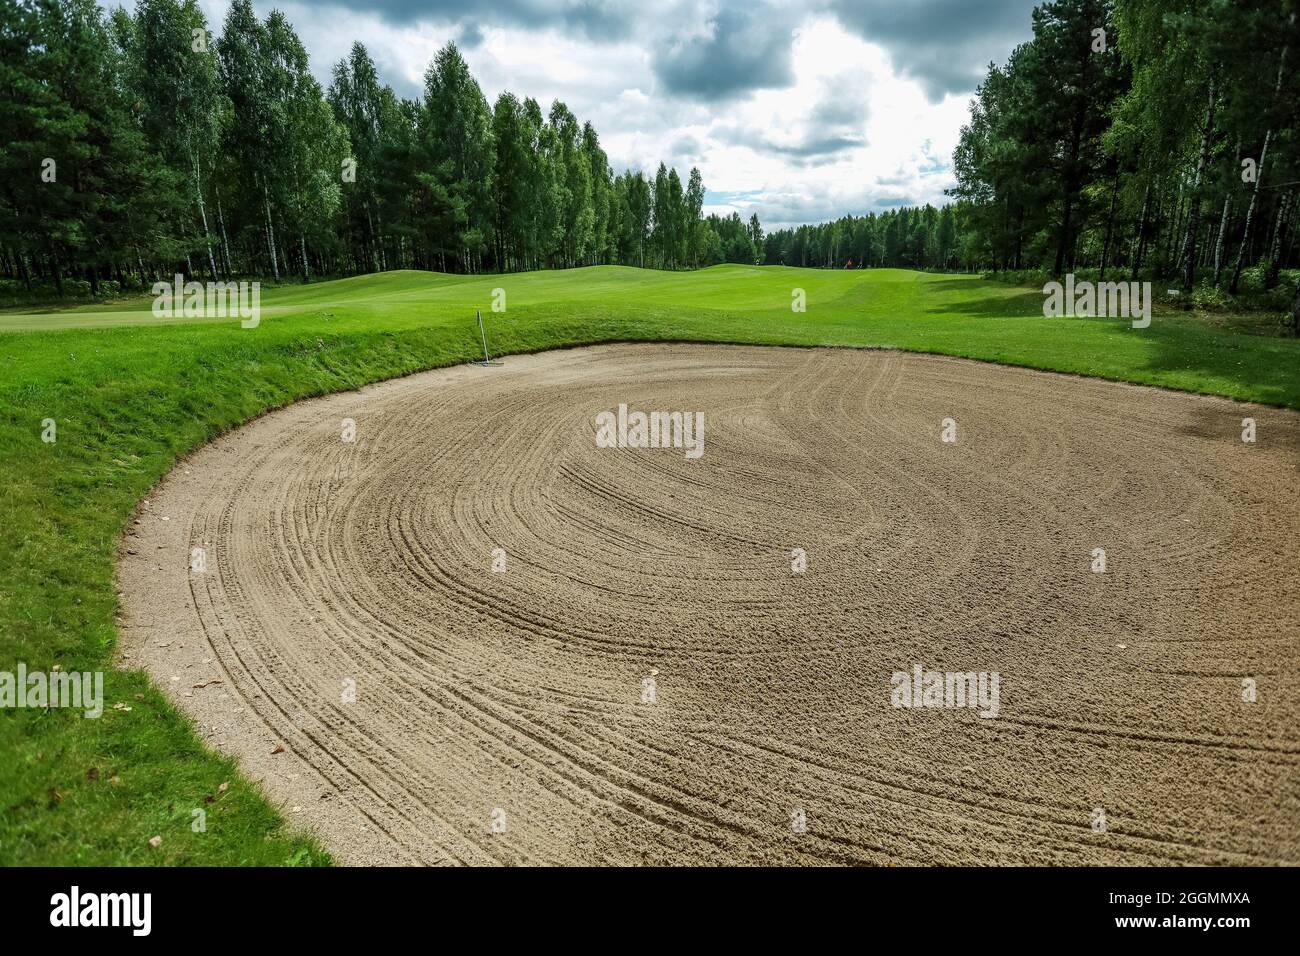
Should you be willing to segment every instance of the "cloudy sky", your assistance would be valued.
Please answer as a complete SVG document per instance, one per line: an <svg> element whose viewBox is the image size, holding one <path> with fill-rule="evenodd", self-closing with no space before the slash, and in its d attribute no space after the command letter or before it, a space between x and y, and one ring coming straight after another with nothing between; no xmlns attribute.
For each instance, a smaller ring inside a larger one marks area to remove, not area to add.
<svg viewBox="0 0 1300 956"><path fill-rule="evenodd" d="M314 73L327 86L331 67L359 39L377 62L382 79L402 96L418 96L427 62L451 38L457 42L490 103L503 89L538 99L544 110L561 98L579 118L594 123L616 173L630 167L652 172L662 160L685 174L693 164L703 173L708 211L758 213L767 229L898 206L944 201L943 190L952 184L951 155L972 94L991 60L1002 63L1015 45L1029 38L1032 0L748 0L338 0L275 3L253 0L259 16L278 6L289 17L311 55ZM229 0L199 0L215 30L220 28Z"/></svg>

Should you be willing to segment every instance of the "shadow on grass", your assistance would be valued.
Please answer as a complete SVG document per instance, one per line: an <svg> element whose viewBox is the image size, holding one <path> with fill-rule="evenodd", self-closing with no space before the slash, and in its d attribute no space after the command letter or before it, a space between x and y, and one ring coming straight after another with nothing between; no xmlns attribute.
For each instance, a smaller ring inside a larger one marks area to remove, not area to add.
<svg viewBox="0 0 1300 956"><path fill-rule="evenodd" d="M1250 398L1263 403L1300 409L1300 340L1230 331L1220 326L1209 325L1199 318L1156 314L1148 328L1135 330L1128 320L1087 319L1092 329L1105 337L1140 336L1145 355L1140 367L1176 387L1204 391L1191 383L1196 382L1234 398Z"/></svg>
<svg viewBox="0 0 1300 956"><path fill-rule="evenodd" d="M1243 331L1222 320L1211 322L1198 315L1158 309L1147 329L1134 329L1128 319L1088 318L1044 321L1054 324L1080 322L1079 335L1060 340L1060 355L1071 354L1094 374L1199 392L1214 392L1235 398L1300 409L1300 340ZM977 276L952 276L934 280L927 289L927 314L937 316L1019 320L1041 316L1043 297L1040 290L1011 286L999 289ZM1143 374L1119 374L1120 366Z"/></svg>
<svg viewBox="0 0 1300 956"><path fill-rule="evenodd" d="M1042 314L1043 297L1041 290L1012 286L999 287L978 276L972 275L957 275L937 278L926 285L926 296L934 305L926 311L933 315L956 315L993 318L1022 317Z"/></svg>

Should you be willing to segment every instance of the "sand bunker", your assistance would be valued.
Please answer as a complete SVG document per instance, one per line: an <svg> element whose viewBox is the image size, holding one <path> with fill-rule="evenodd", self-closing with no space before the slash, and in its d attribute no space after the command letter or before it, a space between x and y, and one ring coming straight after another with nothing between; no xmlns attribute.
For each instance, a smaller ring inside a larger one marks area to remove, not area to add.
<svg viewBox="0 0 1300 956"><path fill-rule="evenodd" d="M150 496L123 544L124 662L147 668L218 748L237 756L297 824L313 827L345 863L742 863L991 864L1300 863L1300 415L1234 402L942 358L886 352L687 346L617 346L507 358L503 368L456 367L305 403L269 415L195 453ZM703 450L597 446L597 415L628 410L703 412ZM997 677L997 706L895 706L917 669ZM1257 419L1257 442L1241 441L1243 417Z"/></svg>

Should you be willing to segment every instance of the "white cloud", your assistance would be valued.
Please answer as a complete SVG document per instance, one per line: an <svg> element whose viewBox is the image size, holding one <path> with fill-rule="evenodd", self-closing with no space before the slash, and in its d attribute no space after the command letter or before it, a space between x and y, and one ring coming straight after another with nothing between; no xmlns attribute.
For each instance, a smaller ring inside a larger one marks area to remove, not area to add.
<svg viewBox="0 0 1300 956"><path fill-rule="evenodd" d="M475 39L461 50L490 102L503 90L536 98L545 112L554 99L563 99L579 119L592 121L616 171L629 167L653 172L661 160L685 172L698 164L708 190L708 211L757 213L769 229L898 205L945 202L944 189L952 184L951 157L973 90L932 99L935 84L917 73L915 64L894 62L891 51L846 28L829 5L795 17L793 32L787 7L767 40L772 50L789 50L788 85L752 89L741 83L682 90L700 71L665 73L666 51L678 50L691 38L710 37L735 18L735 5L719 0L675 0L664 5L624 8L630 30L600 32L512 16L508 10L461 20L422 20L420 14L290 2L277 4L298 30L322 85L328 84L331 66L358 40L367 45L383 77L400 95L417 96L427 64L442 44L467 34ZM225 0L200 0L212 26L218 30L227 6ZM986 62L1006 57L1005 38L975 52ZM781 70L751 76L751 85L771 83ZM746 31L757 29L752 9L743 18ZM272 5L258 0L254 6L263 17Z"/></svg>

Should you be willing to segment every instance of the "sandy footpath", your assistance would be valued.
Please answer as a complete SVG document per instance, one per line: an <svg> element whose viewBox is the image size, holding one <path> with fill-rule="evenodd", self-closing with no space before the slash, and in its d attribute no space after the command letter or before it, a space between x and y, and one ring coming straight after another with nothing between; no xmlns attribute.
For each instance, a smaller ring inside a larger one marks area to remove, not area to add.
<svg viewBox="0 0 1300 956"><path fill-rule="evenodd" d="M191 455L147 498L122 543L123 665L147 669L217 747L236 756L288 814L348 863L511 864L1052 864L1300 864L1300 415L1230 401L937 357L881 351L694 346L610 346L509 358L501 368L453 367L296 405L259 419ZM693 460L680 448L598 448L596 415L630 410L703 412L704 454ZM997 707L900 707L895 675L916 669L997 675ZM1257 419L1257 442L1240 440L1245 416ZM956 442L941 441L944 418L954 420ZM1106 572L1093 572L1095 548L1105 549Z"/></svg>

